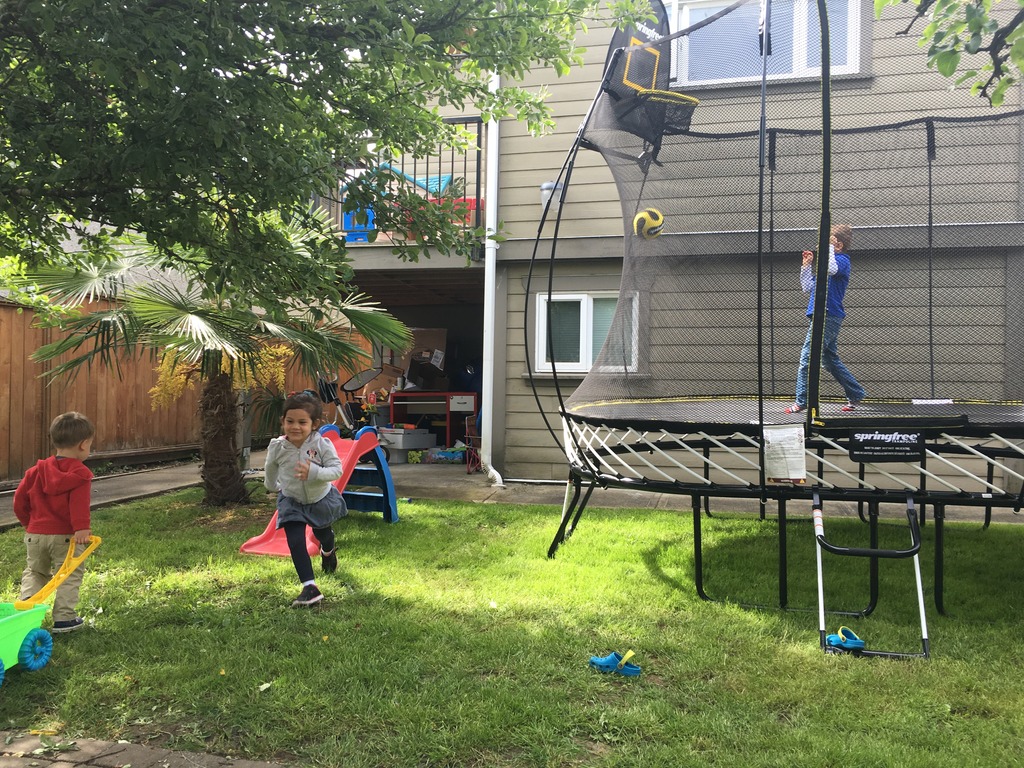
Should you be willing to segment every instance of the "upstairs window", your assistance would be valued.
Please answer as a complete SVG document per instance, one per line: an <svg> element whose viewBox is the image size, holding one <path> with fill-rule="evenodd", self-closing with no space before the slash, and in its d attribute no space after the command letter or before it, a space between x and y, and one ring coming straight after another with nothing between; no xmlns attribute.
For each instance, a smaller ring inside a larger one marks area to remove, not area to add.
<svg viewBox="0 0 1024 768"><path fill-rule="evenodd" d="M677 86L736 84L760 81L761 75L758 35L761 8L758 2L750 2L713 24L718 34L699 33L679 39L675 53L673 77ZM816 1L812 0L773 0L771 4L771 54L768 58L767 77L774 80L816 77L820 75L820 31ZM860 3L856 0L841 0L828 4L832 75L860 73ZM728 7L732 3L719 0L674 0L666 5L675 30L686 28ZM730 41L728 45L721 44L724 37Z"/></svg>

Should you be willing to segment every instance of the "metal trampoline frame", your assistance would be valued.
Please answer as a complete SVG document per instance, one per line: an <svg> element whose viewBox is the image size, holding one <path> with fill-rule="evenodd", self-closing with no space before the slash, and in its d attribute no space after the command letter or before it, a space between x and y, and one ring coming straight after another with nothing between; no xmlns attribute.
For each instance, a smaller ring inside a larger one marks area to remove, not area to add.
<svg viewBox="0 0 1024 768"><path fill-rule="evenodd" d="M871 537L875 540L879 505L890 503L902 505L911 499L919 509L921 525L925 522L927 508L931 506L935 527L935 605L943 614L944 524L948 506L983 509L985 527L990 524L993 507L1007 507L1019 513L1024 501L1024 475L1008 464L1014 460L1024 460L1024 446L1012 441L1024 437L1024 430L1006 436L995 433L973 436L952 434L939 427L927 429L924 458L919 462L896 462L918 478L918 483L909 482L894 471L894 463L857 462L854 472L849 469L849 440L836 435L816 434L806 440L804 451L808 482L801 484L765 484L745 478L731 465L740 464L762 476L760 439L749 429L715 432L705 427L690 433L673 432L665 426L648 430L630 425L597 424L563 412L562 421L570 471L560 524L548 550L549 558L573 535L595 488L617 488L691 496L694 531L694 578L698 596L710 600L704 586L701 528L702 514L709 515L711 498L758 500L762 519L767 517L768 504L774 502L777 509L779 549L779 608L787 607L787 504L793 501L856 502L861 518L871 524ZM877 602L877 559L872 559L871 593L867 609L848 613L862 616L870 613ZM1009 486L1016 481L1022 484L1018 491ZM677 458L680 454L693 460L688 463ZM937 474L935 464L942 466L944 474ZM985 469L981 474L974 466L980 463Z"/></svg>

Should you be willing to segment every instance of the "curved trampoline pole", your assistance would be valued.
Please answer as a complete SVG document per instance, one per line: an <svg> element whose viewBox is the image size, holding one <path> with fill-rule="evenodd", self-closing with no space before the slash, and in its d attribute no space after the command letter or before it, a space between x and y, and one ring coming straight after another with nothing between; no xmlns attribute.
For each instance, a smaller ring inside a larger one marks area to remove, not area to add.
<svg viewBox="0 0 1024 768"><path fill-rule="evenodd" d="M554 272L553 267L560 229L564 201L575 163L587 127L616 62L625 49L617 49L610 58L600 88L588 108L556 179L556 190L560 187L548 261L552 265L549 269L547 292L548 310L550 314ZM557 447L568 457L567 448L559 439L546 413L537 390L531 358L529 335L524 333L524 354L528 380L538 411ZM539 251L543 228L547 220L554 194L545 201L527 271L524 295L524 317L529 317L529 303L534 269ZM562 394L556 366L552 360L552 371L559 411L565 426L565 399ZM586 456L572 431L565 428L565 439L573 441L578 456ZM551 322L549 316L547 325L548 331L548 343L553 346ZM596 467L590 466L590 470L596 473Z"/></svg>

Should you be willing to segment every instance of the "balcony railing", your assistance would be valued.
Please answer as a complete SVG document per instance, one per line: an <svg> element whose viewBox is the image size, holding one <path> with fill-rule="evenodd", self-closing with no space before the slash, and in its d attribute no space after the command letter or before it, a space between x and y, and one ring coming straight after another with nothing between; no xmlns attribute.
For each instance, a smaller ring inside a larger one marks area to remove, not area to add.
<svg viewBox="0 0 1024 768"><path fill-rule="evenodd" d="M482 147L483 143L483 121L478 117L445 118L446 123L463 126L474 138L468 150L439 143L435 152L423 157L378 158L377 166L388 169L394 176L393 186L403 185L432 202L451 201L467 230L483 227L484 218ZM338 199L317 198L316 202L331 215L335 222L346 234L346 240L351 246L369 245L369 233L376 229L374 212L370 210L358 212L344 212L343 181ZM382 244L379 234L376 244Z"/></svg>

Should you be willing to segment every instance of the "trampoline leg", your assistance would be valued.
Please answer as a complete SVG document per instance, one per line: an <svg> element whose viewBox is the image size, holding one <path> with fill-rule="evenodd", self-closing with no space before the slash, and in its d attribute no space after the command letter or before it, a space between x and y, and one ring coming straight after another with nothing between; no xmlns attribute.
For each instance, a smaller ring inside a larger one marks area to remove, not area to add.
<svg viewBox="0 0 1024 768"><path fill-rule="evenodd" d="M710 596L705 589L703 575L702 526L702 500L700 495L694 494L692 498L692 508L694 535L694 573L695 591L700 599L711 602L717 602L720 600ZM780 578L779 590L780 608L785 608L788 600L787 581L787 552L785 522L785 500L780 500L779 520L780 534L779 532L780 559L778 567ZM777 608L773 606L751 603L740 603L743 607L756 608Z"/></svg>
<svg viewBox="0 0 1024 768"><path fill-rule="evenodd" d="M944 532L945 504L939 503L934 505L935 531L935 554L934 575L935 589L934 599L937 610L940 614L945 615L943 592L944 588L944 581L943 577L944 569Z"/></svg>
<svg viewBox="0 0 1024 768"><path fill-rule="evenodd" d="M709 446L705 445L702 450L702 454L704 459L703 466L703 475L705 482L710 483L710 468L711 464L710 459L710 450ZM707 517L711 518L712 516L710 506L710 495L704 496L704 510Z"/></svg>
<svg viewBox="0 0 1024 768"><path fill-rule="evenodd" d="M581 484L578 478L571 477L567 482L565 498L563 504L563 510L559 527L549 547L547 554L549 558L553 558L558 548L567 538L566 530L572 517L572 513L579 498L581 491Z"/></svg>
<svg viewBox="0 0 1024 768"><path fill-rule="evenodd" d="M877 557L870 557L869 562L869 603L863 612L864 617L869 615L876 609L879 593L879 562ZM877 502L871 501L868 506L870 525L870 549L878 549L879 541L879 506Z"/></svg>
<svg viewBox="0 0 1024 768"><path fill-rule="evenodd" d="M581 502L582 481L577 477L571 477L567 484L562 516L559 528L548 550L548 557L553 558L559 546L567 540L573 533L596 485L596 481L591 481Z"/></svg>
<svg viewBox="0 0 1024 768"><path fill-rule="evenodd" d="M708 601L713 601L706 593L704 589L703 580L702 542L701 529L701 498L697 495L692 495L692 506L694 526L694 572L695 586L697 594L701 599Z"/></svg>
<svg viewBox="0 0 1024 768"><path fill-rule="evenodd" d="M784 609L788 606L788 566L786 520L786 498L779 498L778 505L779 547L779 575L779 608Z"/></svg>
<svg viewBox="0 0 1024 768"><path fill-rule="evenodd" d="M596 482L592 481L588 487L581 501L578 502L575 514L569 527L566 533L566 537L571 536L575 530L582 514L585 509L596 486Z"/></svg>
<svg viewBox="0 0 1024 768"><path fill-rule="evenodd" d="M983 529L987 529L991 523L993 506L990 504L985 506L985 512ZM994 476L995 468L993 464L989 463L987 469L987 482L991 485L994 481Z"/></svg>

